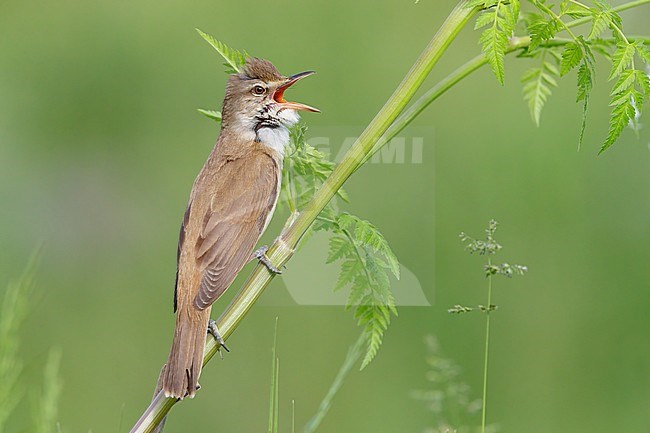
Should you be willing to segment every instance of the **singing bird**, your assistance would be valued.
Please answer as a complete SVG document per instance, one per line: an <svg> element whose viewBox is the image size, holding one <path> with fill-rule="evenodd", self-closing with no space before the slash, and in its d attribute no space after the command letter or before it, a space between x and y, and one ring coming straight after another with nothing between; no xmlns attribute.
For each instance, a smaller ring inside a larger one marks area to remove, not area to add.
<svg viewBox="0 0 650 433"><path fill-rule="evenodd" d="M178 246L176 283L174 301L176 323L170 355L161 376L163 390L166 396L181 399L194 396L198 385L208 327L220 339L210 320L211 305L223 294L245 264L256 257L266 265L270 272L278 272L265 255L265 247L254 252L255 246L271 219L279 196L284 151L289 139L288 128L299 120L298 110L318 112L317 108L284 99L284 91L299 80L314 73L309 71L286 77L269 61L256 58L248 58L240 73L233 74L228 79L222 110L221 130L215 146L194 182L181 226Z"/></svg>

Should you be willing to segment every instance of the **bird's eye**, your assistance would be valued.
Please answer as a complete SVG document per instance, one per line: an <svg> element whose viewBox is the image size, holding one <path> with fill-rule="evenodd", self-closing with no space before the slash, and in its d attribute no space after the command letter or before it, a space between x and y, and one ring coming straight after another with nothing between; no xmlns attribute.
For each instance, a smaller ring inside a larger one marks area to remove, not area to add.
<svg viewBox="0 0 650 433"><path fill-rule="evenodd" d="M265 94L266 90L263 86L259 85L257 85L252 88L252 93L257 96Z"/></svg>

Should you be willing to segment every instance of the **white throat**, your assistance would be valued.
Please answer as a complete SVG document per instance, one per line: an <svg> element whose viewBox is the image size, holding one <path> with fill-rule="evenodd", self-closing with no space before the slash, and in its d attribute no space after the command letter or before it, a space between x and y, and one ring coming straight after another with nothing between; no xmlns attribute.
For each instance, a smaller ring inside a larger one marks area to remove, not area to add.
<svg viewBox="0 0 650 433"><path fill-rule="evenodd" d="M288 128L292 126L298 122L300 118L298 114L295 110L285 109L278 112L276 116L281 122L281 126L273 128L262 128L257 131L257 137L260 142L280 153L280 155L284 156L285 150L289 142L289 132Z"/></svg>

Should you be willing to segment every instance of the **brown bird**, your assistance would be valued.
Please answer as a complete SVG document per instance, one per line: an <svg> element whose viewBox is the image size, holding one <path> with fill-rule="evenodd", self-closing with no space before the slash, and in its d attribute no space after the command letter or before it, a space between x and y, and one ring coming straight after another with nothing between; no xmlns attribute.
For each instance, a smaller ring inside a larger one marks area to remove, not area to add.
<svg viewBox="0 0 650 433"><path fill-rule="evenodd" d="M300 120L296 110L319 112L315 108L299 103L285 101L284 91L299 80L314 73L310 71L287 77L283 76L270 61L249 57L241 72L230 76L228 80L222 110L221 131L215 146L194 182L181 227L178 248L174 309L176 313L176 325L170 354L161 376L163 389L166 396L180 399L195 396L201 371L207 330L209 323L216 338L221 338L210 320L211 305L223 294L245 264L257 256L272 272L278 272L267 259L264 247L253 253L254 248L272 217L280 191L282 166L285 147L289 140L288 127Z"/></svg>

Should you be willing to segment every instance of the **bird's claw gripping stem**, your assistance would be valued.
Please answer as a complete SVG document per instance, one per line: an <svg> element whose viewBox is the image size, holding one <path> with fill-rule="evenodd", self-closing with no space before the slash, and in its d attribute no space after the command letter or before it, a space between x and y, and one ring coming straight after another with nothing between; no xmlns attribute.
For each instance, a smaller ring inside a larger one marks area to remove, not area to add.
<svg viewBox="0 0 650 433"><path fill-rule="evenodd" d="M268 251L268 246L262 246L257 250L253 253L254 257L258 259L270 272L278 275L283 272L274 266L266 255L267 249Z"/></svg>
<svg viewBox="0 0 650 433"><path fill-rule="evenodd" d="M219 331L215 320L210 319L208 323L208 327L207 332L213 336L217 341L222 348L227 352L231 352L230 351L226 345L224 340Z"/></svg>

